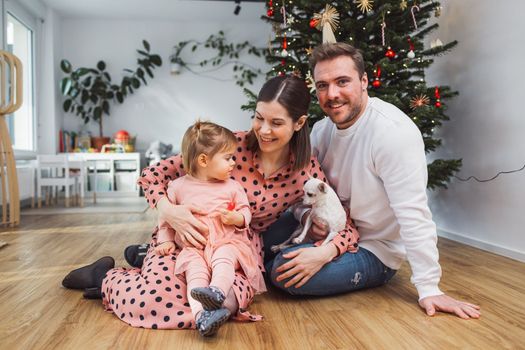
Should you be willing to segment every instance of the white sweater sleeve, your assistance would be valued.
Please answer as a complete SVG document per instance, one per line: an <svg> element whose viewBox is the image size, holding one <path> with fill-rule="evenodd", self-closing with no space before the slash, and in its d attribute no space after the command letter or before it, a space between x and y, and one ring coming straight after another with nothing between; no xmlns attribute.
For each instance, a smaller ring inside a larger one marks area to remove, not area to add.
<svg viewBox="0 0 525 350"><path fill-rule="evenodd" d="M407 124L402 124L386 131L375 139L372 151L375 164L375 170L382 181L392 209L400 227L400 234L406 249L407 257L412 270L411 281L417 289L420 299L429 296L443 294L438 286L441 275L441 269L438 261L439 256L436 244L437 240L436 227L433 221L427 202L426 190L427 180L427 167L422 137L415 125Z"/></svg>

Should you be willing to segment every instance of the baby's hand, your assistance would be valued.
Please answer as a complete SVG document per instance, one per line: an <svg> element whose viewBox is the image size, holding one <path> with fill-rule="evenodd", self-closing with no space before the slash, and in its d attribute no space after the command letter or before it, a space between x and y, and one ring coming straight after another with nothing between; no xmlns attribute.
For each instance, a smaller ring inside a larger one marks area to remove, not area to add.
<svg viewBox="0 0 525 350"><path fill-rule="evenodd" d="M226 225L234 225L238 227L244 227L244 216L239 212L232 210L220 210L222 223Z"/></svg>
<svg viewBox="0 0 525 350"><path fill-rule="evenodd" d="M158 255L162 255L165 256L174 253L175 249L175 243L171 241L166 241L155 247L155 251Z"/></svg>

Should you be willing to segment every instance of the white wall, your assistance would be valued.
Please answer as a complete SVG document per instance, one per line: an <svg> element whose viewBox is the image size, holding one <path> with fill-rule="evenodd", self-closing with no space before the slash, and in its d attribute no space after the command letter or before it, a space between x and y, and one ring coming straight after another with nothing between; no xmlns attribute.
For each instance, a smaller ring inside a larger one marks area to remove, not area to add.
<svg viewBox="0 0 525 350"><path fill-rule="evenodd" d="M500 171L520 168L525 162L525 143L523 135L525 128L525 116L523 111L525 71L523 67L525 52L523 37L525 30L525 22L522 15L525 11L525 3L519 0L509 0L497 8L494 2L470 0L454 1L443 1L443 13L439 20L440 28L431 35L432 39L439 38L444 42L457 39L460 43L451 53L437 59L429 73L429 81L439 84L448 85L460 92L459 97L449 103L448 115L452 118L441 130L444 145L437 155L449 158L463 158L463 166L458 175L464 178L474 175L482 179L490 178ZM485 183L452 181L448 190L437 190L431 196L431 207L441 235L525 261L525 170L514 174L501 175L493 181Z"/></svg>
<svg viewBox="0 0 525 350"><path fill-rule="evenodd" d="M41 31L40 60L37 61L39 75L37 79L38 120L37 135L38 154L52 154L58 151L58 132L62 123L61 98L59 91L57 82L60 78L59 65L59 55L61 52L61 41L59 37L61 33L61 20L58 14L52 8L47 8L44 22L41 27Z"/></svg>
<svg viewBox="0 0 525 350"><path fill-rule="evenodd" d="M61 58L66 58L76 67L81 66L94 67L99 59L104 60L113 79L121 82L123 68L134 69L137 57L136 49L142 49L142 39L150 41L152 52L160 54L163 60L163 66L154 70L155 78L148 80L148 85L140 88L121 105L117 104L112 105L111 116L104 120L104 135L109 136L121 129L125 129L133 135L138 135L137 148L144 151L152 141L157 140L172 144L178 149L184 130L197 118L208 118L235 130L249 128L250 113L240 111L240 105L247 102L241 89L232 81L225 82L194 75L187 71L175 76L169 73L169 57L175 44L183 40L195 39L203 41L211 34L224 29L228 40L238 42L249 40L252 44L265 47L271 28L261 20L247 22L232 15L229 21L209 22L170 20L126 20L64 19L62 23L62 51ZM83 124L80 118L71 114L66 114L63 118L63 127L67 130L78 130ZM226 67L212 75L228 79L233 75L230 67ZM95 136L98 132L97 124L91 123L89 127ZM185 58L191 62L197 62L188 50ZM264 77L251 89L257 91L262 84ZM264 61L250 62L257 66L265 66Z"/></svg>

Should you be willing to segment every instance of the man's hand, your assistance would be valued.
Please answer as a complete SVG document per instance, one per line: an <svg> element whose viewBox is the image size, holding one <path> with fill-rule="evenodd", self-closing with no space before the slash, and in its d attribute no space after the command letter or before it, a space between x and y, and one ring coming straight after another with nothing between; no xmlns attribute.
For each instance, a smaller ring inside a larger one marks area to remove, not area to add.
<svg viewBox="0 0 525 350"><path fill-rule="evenodd" d="M190 205L175 205L170 202L167 197L162 197L157 204L157 208L159 212L159 217L170 225L176 232L179 236L183 244L201 249L206 245L206 238L208 234L208 229L206 225L195 218L193 214L207 215L207 213L201 209Z"/></svg>
<svg viewBox="0 0 525 350"><path fill-rule="evenodd" d="M287 259L291 259L277 268L276 271L281 273L276 279L278 282L293 276L283 287L287 288L295 285L295 288L299 288L308 282L308 280L318 272L324 265L333 260L334 257L337 256L338 251L334 244L331 242L323 246L302 248L301 248L282 255Z"/></svg>
<svg viewBox="0 0 525 350"><path fill-rule="evenodd" d="M171 241L167 241L160 244L156 247L154 249L156 253L156 254L164 256L174 253L175 249L175 243Z"/></svg>
<svg viewBox="0 0 525 350"><path fill-rule="evenodd" d="M312 224L307 234L308 237L313 241L315 241L324 240L327 236L329 232L328 227L324 222L320 221L315 217L313 218L312 219ZM308 216L311 215L311 209L305 213L301 218L301 222L304 228L304 225Z"/></svg>
<svg viewBox="0 0 525 350"><path fill-rule="evenodd" d="M432 316L438 311L455 314L456 315L463 319L476 318L476 319L481 316L480 307L476 305L470 303L459 301L453 298L443 294L444 295L431 296L424 298L419 301L419 305L426 311L427 315Z"/></svg>

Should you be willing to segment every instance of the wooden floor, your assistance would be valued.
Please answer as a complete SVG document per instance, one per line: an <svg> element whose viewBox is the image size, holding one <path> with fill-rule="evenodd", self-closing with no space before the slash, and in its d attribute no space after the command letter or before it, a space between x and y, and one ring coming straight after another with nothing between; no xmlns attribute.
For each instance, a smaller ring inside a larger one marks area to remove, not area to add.
<svg viewBox="0 0 525 350"><path fill-rule="evenodd" d="M22 218L22 225L15 229L0 228L0 240L10 243L0 251L0 349L229 349L518 349L525 349L525 264L442 239L439 244L443 274L441 288L452 295L482 305L482 319L465 321L455 317L441 314L431 318L426 316L416 303L416 293L409 281L409 269L406 264L386 287L326 298L293 299L273 290L257 299L252 309L265 316L265 320L257 323L227 323L220 331L217 337L203 340L195 330L176 330L168 331L135 329L118 320L113 314L104 312L100 301L83 300L80 292L62 288L60 282L67 272L105 255L115 256L118 264L125 264L122 253L127 244L146 241L154 220L152 213L140 214L111 214L26 216Z"/></svg>

